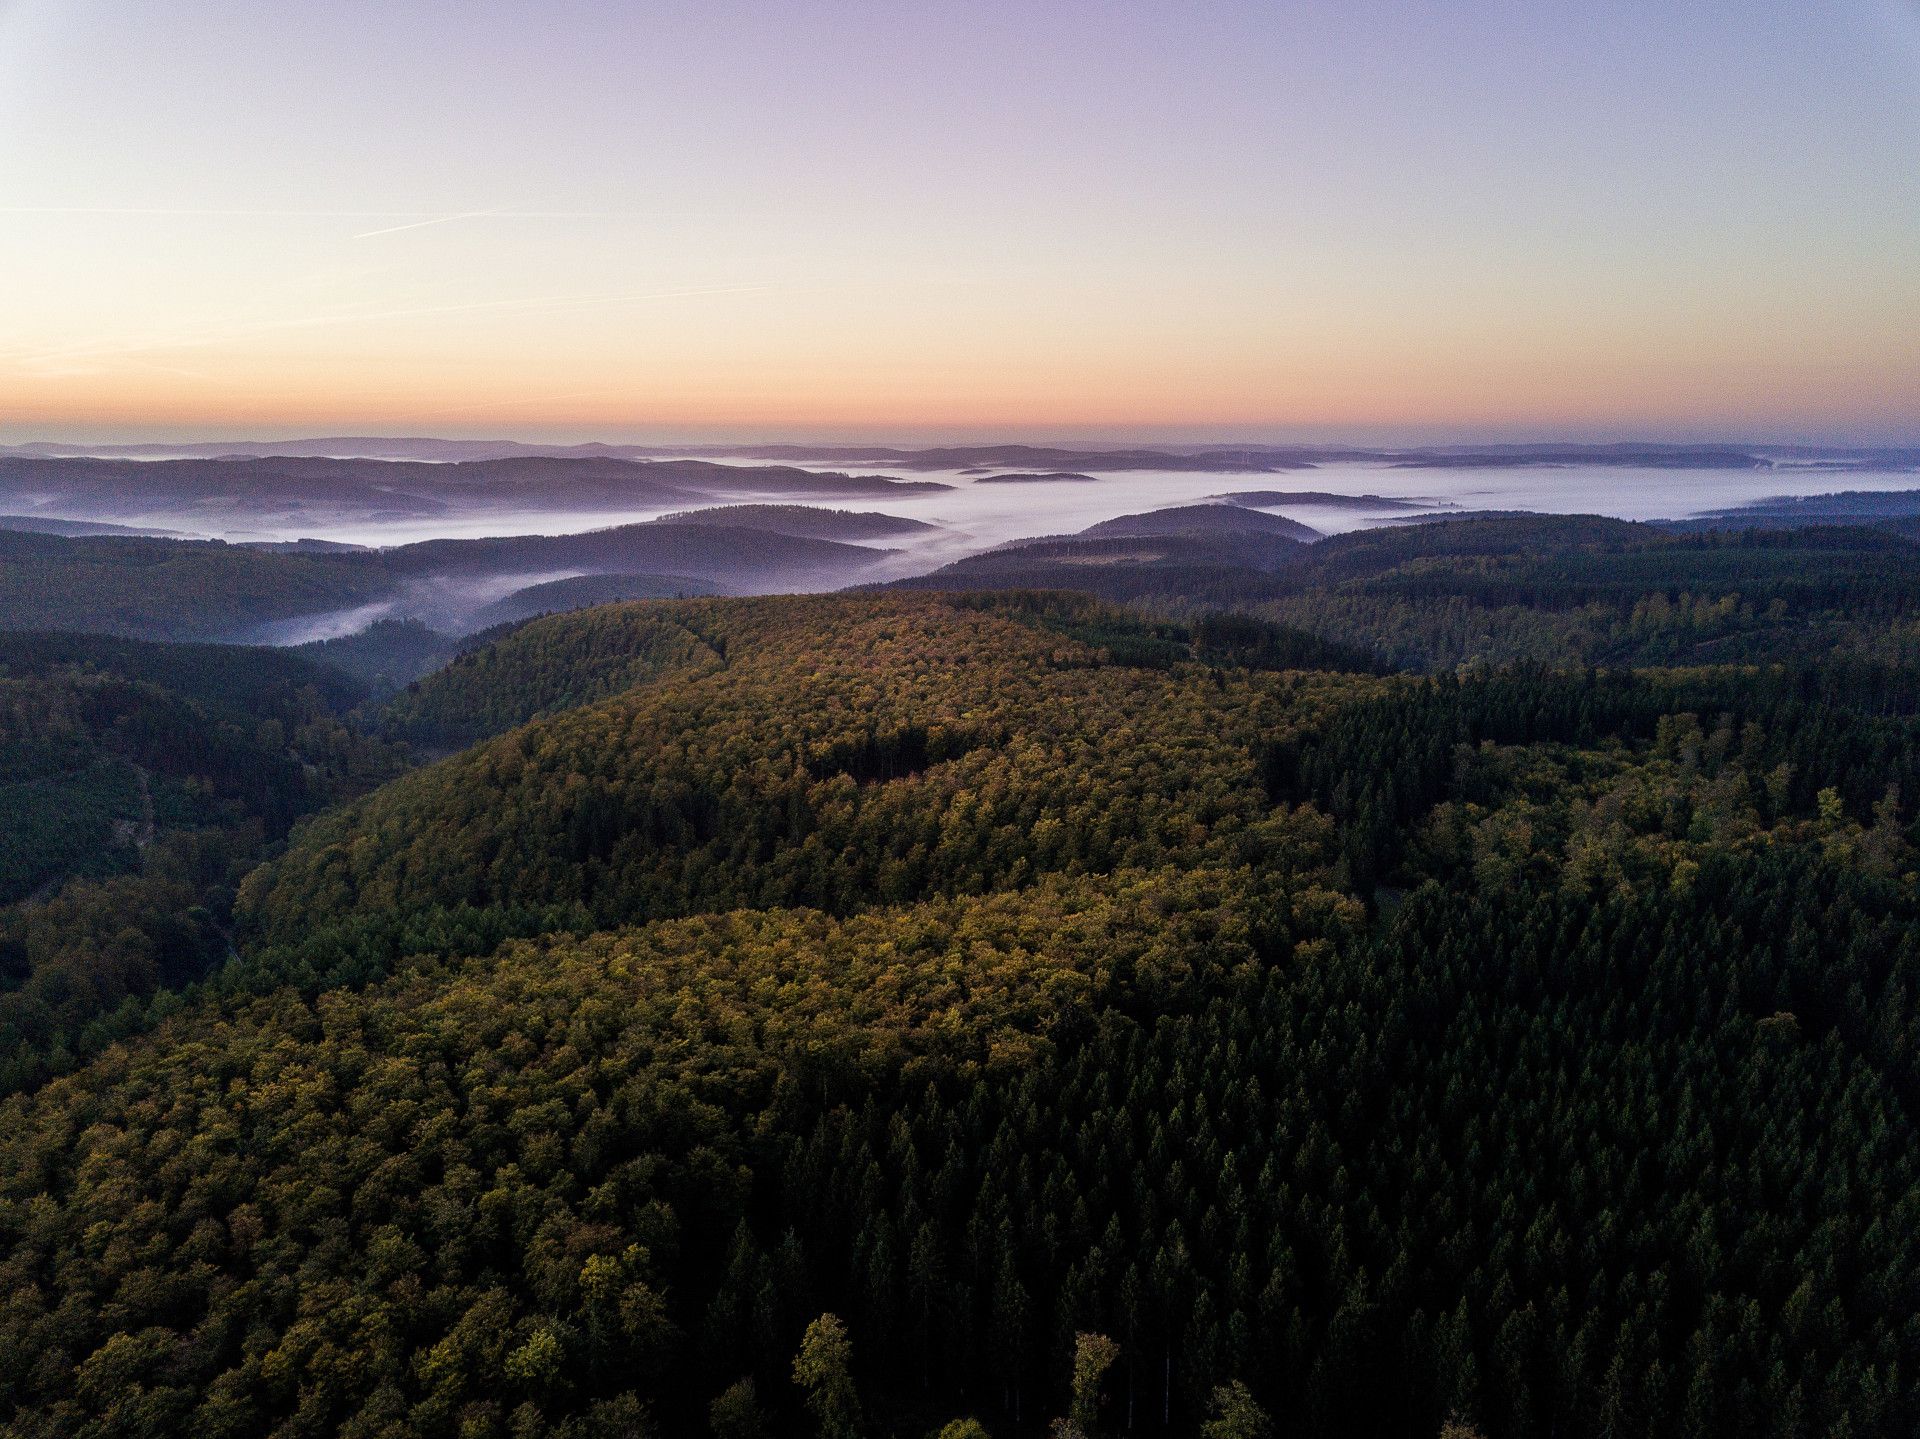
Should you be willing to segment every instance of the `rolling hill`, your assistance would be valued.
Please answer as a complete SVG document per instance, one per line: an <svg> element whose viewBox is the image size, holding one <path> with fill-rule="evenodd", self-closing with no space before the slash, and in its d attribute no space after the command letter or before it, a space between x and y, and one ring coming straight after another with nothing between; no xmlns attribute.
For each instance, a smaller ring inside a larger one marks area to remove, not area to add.
<svg viewBox="0 0 1920 1439"><path fill-rule="evenodd" d="M749 528L782 535L856 543L933 534L940 528L927 522L871 512L858 512L799 505L732 505L683 512L663 516L658 523L707 525Z"/></svg>
<svg viewBox="0 0 1920 1439"><path fill-rule="evenodd" d="M387 549L267 549L219 542L97 537L75 538L0 532L0 624L26 628L60 628L155 639L292 643L350 633L380 619L415 618L443 631L464 632L484 626L488 607L533 584L580 575L659 574L683 581L681 588L758 592L831 588L865 579L886 556L874 548L736 525L687 521L623 526L571 535L429 541Z"/></svg>
<svg viewBox="0 0 1920 1439"><path fill-rule="evenodd" d="M1306 543L1321 538L1318 532L1303 524L1254 509L1225 504L1207 503L1167 508L1098 522L1079 532L1079 538L1150 538L1166 536L1279 536Z"/></svg>
<svg viewBox="0 0 1920 1439"><path fill-rule="evenodd" d="M708 504L741 498L832 499L936 492L948 487L937 482L821 472L789 466L726 464L703 460L665 460L520 454L509 457L439 461L276 455L202 459L53 458L0 454L0 508L25 517L163 525L224 535L237 526L341 525L470 512L546 513L639 511Z"/></svg>
<svg viewBox="0 0 1920 1439"><path fill-rule="evenodd" d="M711 582L670 575L607 573L583 575L526 586L470 615L465 622L480 631L534 617L629 600L685 598L718 592Z"/></svg>

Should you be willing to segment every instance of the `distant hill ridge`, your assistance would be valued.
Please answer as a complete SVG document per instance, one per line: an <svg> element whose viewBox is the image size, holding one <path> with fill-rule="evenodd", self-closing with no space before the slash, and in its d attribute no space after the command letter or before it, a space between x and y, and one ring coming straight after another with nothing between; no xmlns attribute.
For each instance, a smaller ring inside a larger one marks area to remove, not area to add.
<svg viewBox="0 0 1920 1439"><path fill-rule="evenodd" d="M951 487L940 482L816 471L783 465L730 465L707 460L529 455L438 461L391 458L293 456L198 458L54 457L0 454L0 507L22 517L122 524L159 520L174 528L192 528L204 514L207 528L231 533L237 520L262 526L386 521L482 510L525 512L622 511L693 507L737 500L790 499L822 500L938 493Z"/></svg>
<svg viewBox="0 0 1920 1439"><path fill-rule="evenodd" d="M1445 467L1584 464L1716 469L1792 464L1837 468L1920 468L1920 446L1803 445L1736 441L1706 444L1647 441L1586 442L1546 441L1442 445L1320 445L1223 441L1153 445L1141 447L1018 443L922 446L753 442L672 444L625 442L544 443L513 440L429 437L333 436L282 439L98 444L35 442L0 448L0 454L30 457L214 458L313 457L459 462L530 457L644 460L677 459L754 459L922 468L1133 469L1274 471L1341 462L1400 463L1422 468Z"/></svg>

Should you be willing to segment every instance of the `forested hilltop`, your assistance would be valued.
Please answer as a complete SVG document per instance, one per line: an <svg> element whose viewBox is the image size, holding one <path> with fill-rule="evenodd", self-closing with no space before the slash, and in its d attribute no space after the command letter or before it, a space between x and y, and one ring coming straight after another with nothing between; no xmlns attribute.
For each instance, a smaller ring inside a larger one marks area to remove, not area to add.
<svg viewBox="0 0 1920 1439"><path fill-rule="evenodd" d="M239 791L189 776L197 828L247 836L204 903L219 949L83 1046L32 1036L0 1113L0 1426L20 1435L943 1435L1508 1436L1899 1435L1920 1429L1920 1073L1913 1037L1920 986L1920 673L1909 667L1911 546L1877 530L1797 542L1561 531L1569 564L1529 564L1526 540L1487 521L1304 546L1337 625L1268 593L1264 620L1163 591L1151 616L1068 595L907 593L627 602L519 624L381 704L321 668L154 670L149 646L40 637L12 643L19 783L149 761L90 690L111 683L306 787ZM1725 645L1626 656L1716 662L1592 670L1558 650L1426 677L1390 673L1398 623L1442 595L1565 642L1568 615L1617 616L1692 579L1770 588L1733 608ZM1854 617L1841 659L1805 641Z"/></svg>
<svg viewBox="0 0 1920 1439"><path fill-rule="evenodd" d="M1161 511L1134 519L1159 523L1121 539L1103 525L1069 538L1027 542L964 558L930 575L897 582L898 587L936 590L1069 589L1183 618L1229 608L1306 630L1332 643L1365 648L1395 669L1449 670L1463 664L1646 665L1765 662L1842 653L1883 663L1920 664L1920 552L1908 520L1679 529L1592 516L1434 515L1303 544L1278 534L1177 529L1167 517L1234 510L1224 505Z"/></svg>

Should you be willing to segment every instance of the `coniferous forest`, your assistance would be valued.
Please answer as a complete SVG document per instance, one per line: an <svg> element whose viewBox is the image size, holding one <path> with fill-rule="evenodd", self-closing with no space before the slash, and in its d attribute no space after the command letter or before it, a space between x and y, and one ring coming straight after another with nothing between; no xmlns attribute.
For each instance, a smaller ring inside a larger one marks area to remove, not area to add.
<svg viewBox="0 0 1920 1439"><path fill-rule="evenodd" d="M392 695L319 655L22 632L0 636L0 1424L19 1436L568 1436L1075 1436L1861 1439L1920 1431L1920 679L1912 649L1920 564L1892 532L1640 538L1491 520L1335 542L1227 615L1188 574L1129 601L1022 590L636 601L505 625Z"/></svg>

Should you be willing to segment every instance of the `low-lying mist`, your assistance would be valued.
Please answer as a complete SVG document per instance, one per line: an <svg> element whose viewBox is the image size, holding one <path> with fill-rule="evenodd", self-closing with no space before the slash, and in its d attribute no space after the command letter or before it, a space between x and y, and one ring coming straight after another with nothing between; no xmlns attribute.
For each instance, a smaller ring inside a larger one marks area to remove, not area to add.
<svg viewBox="0 0 1920 1439"><path fill-rule="evenodd" d="M1292 543L1430 516L1523 512L1679 522L1696 515L1735 516L1766 500L1795 514L1792 498L1844 490L1871 495L1916 488L1916 472L1905 456L1817 458L1727 451L1552 451L1537 455L1305 455L1247 450L1202 455L1129 451L1104 465L1101 454L1004 446L965 453L828 451L834 470L805 468L781 446L751 456L648 459L610 454L479 453L457 446L443 458L260 454L256 448L220 459L0 453L0 529L36 530L96 545L154 544L153 535L213 539L299 557L313 586L246 601L250 623L197 635L291 646L352 636L381 621L408 621L452 638L532 614L628 597L828 590L928 577L968 558L1093 530L1077 555L1051 554L1059 564L1275 564L1274 534ZM1201 512L1115 527L1114 520L1217 504L1247 517L1239 522ZM297 593L323 594L334 603L300 610ZM956 584L983 573L962 565Z"/></svg>

